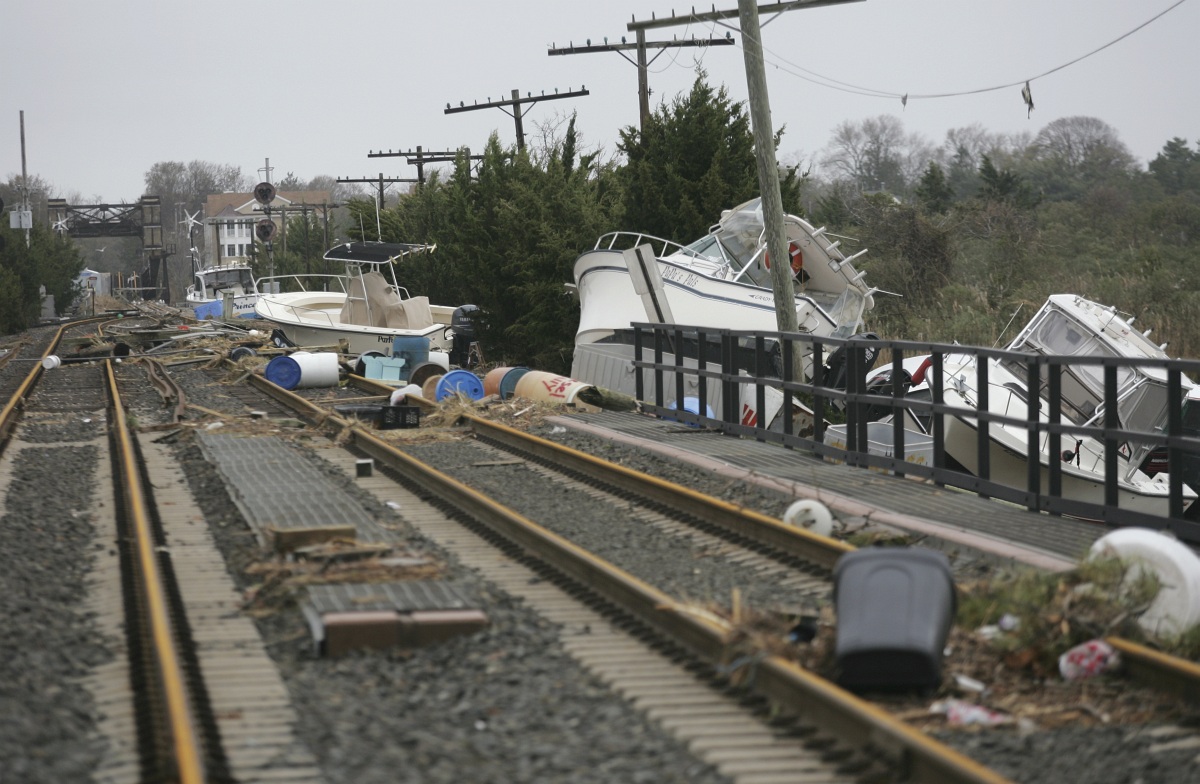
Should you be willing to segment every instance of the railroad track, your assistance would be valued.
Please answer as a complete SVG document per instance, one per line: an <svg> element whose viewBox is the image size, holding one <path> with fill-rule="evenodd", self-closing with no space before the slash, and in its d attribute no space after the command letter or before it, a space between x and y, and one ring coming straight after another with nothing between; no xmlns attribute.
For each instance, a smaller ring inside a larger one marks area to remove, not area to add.
<svg viewBox="0 0 1200 784"><path fill-rule="evenodd" d="M80 655L98 662L88 677L65 689L79 691L78 705L94 705L93 730L74 744L97 743L106 750L91 759L94 774L115 782L224 782L257 780L256 764L240 749L222 685L210 692L209 677L257 671L261 682L253 691L261 699L274 679L279 703L287 698L251 623L219 617L235 608L241 599L230 586L224 596L211 576L224 570L223 559L195 526L196 513L188 514L169 460L146 461L146 451L164 457L151 438L138 434L129 421L118 381L118 360L92 357L43 367L39 357L29 357L28 372L18 385L9 377L0 481L5 487L28 471L59 476L53 486L71 506L66 516L78 525L65 525L52 509L37 516L48 535L73 542L78 550L67 561L95 559L86 583L42 584L37 589L64 603L59 613L64 628L30 631L29 650L41 650L52 660L57 652L49 638L70 639L86 631L90 642L63 650L67 665ZM186 404L184 393L156 361L142 361L143 383L176 404L170 417L177 420ZM22 348L48 357L65 342L96 330L94 322L69 325ZM275 758L268 767L294 781L317 781L311 758L287 766ZM250 709L245 715L261 732L273 722ZM257 743L256 754L279 751ZM225 738L232 738L234 758L227 754ZM235 640L234 650L221 650Z"/></svg>
<svg viewBox="0 0 1200 784"><path fill-rule="evenodd" d="M522 596L563 628L563 645L581 662L726 775L737 781L824 780L1000 781L1005 779L888 715L886 711L846 693L785 659L753 653L753 683L742 682L750 667L731 668L729 607L700 607L694 597L674 595L587 552L519 510L520 502L500 503L471 485L504 487L503 472L521 469L545 478L547 485L578 493L704 553L704 559L738 564L790 592L783 606L813 606L828 600L830 568L850 547L785 526L773 519L628 471L611 472L611 464L478 418L468 423L474 435L448 463L453 472L491 474L491 480L464 482L413 457L426 447L357 425L333 413L330 399L321 406L250 375L254 391L230 386L229 396L246 410L307 420L383 470L357 483L383 500L403 507L416 528L446 545L514 596ZM148 373L163 405L162 421L129 440L133 461L139 449L155 456L149 467L133 464L122 472L150 478L149 550L167 548L173 571L185 571L182 538L172 540L161 499L170 507L185 506L182 478L171 475L172 459L160 442L188 411L185 388L170 379L184 369L139 362L105 370L134 395L135 378ZM193 747L205 780L252 780L238 752L223 749L239 730L214 718L192 717L188 722L203 729ZM1180 693L1196 695L1195 665L1115 640L1135 674ZM213 715L230 714L230 695L213 695L204 685L204 670L227 677L248 664L213 665L199 661L198 674L180 678L201 685L187 703L217 702ZM175 739L187 735L177 727L150 744L157 762L137 762L140 771L181 765ZM92 412L81 391L96 386L81 374L59 377L75 403ZM25 422L36 424L31 385L11 394L6 412L24 399ZM296 780L317 780L313 760L293 755ZM184 607L180 612L183 626L216 611ZM383 392L368 385L340 396L379 399ZM212 563L192 569L192 579L204 580ZM94 364L59 369L101 373ZM149 715L171 715L173 708L159 705ZM136 500L117 505L124 519ZM235 595L223 605L226 614L240 602ZM200 582L173 593L199 593ZM190 636L173 629L167 636L174 640ZM104 419L117 423L121 415L112 410ZM354 458L346 458L343 466L353 472ZM207 633L202 622L190 635ZM135 558L155 560L153 551ZM256 679L279 678L264 671Z"/></svg>
<svg viewBox="0 0 1200 784"><path fill-rule="evenodd" d="M397 475L406 486L431 495L455 510L484 536L499 538L593 602L593 608L609 608L611 625L631 624L669 650L665 659L632 653L638 664L621 659L616 666L646 668L634 679L656 687L666 675L651 668L672 666L682 655L714 676L717 686L728 686L731 623L714 613L699 611L689 599L670 595L549 530L544 519L537 523L492 498L494 487L483 493L413 456L414 446L398 446L266 381L252 376L249 381L279 402L287 401L297 414L338 433L348 444ZM773 776L788 770L820 772L831 780L851 780L877 765L886 768L873 774L925 782L997 782L1005 779L788 660L760 651L743 652L755 662L750 690L769 707L765 711L801 738L770 770ZM470 424L493 441L536 453L546 464L569 464L572 470L635 498L655 512L673 506L678 519L698 521L707 529L717 528L755 548L732 558L753 558L758 550L770 550L791 565L801 559L828 581L828 568L849 548L768 518L478 419ZM713 763L735 774L741 767L723 755L730 750L723 739L746 732L733 722L743 718L736 698L708 715L693 707L680 708L697 721L690 727L712 740ZM637 695L652 713L676 704L684 681L658 693L664 704L652 704L650 692ZM780 733L766 729L761 752L769 757L779 754ZM747 782L765 771L764 764L747 764ZM753 759L757 752L741 747L740 752ZM607 652L593 662L600 668Z"/></svg>

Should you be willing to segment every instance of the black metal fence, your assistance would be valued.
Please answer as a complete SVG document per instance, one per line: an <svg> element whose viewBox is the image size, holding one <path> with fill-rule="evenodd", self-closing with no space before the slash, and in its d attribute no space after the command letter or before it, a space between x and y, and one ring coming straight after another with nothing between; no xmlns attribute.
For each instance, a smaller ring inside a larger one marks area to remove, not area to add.
<svg viewBox="0 0 1200 784"><path fill-rule="evenodd" d="M1032 510L1096 520L1114 527L1139 526L1172 531L1182 540L1200 544L1200 500L1186 513L1192 495L1186 492L1183 469L1168 472L1164 514L1148 513L1121 503L1120 475L1128 472L1128 445L1154 446L1170 466L1186 466L1200 477L1200 437L1183 429L1184 377L1200 378L1200 361L1082 356L1063 357L953 344L872 339L866 335L845 339L788 333L742 331L644 323L632 324L636 393L646 411L728 434L776 443L829 460L921 479L1018 504ZM1122 428L1118 415L1118 378L1121 368L1156 368L1166 376L1167 418L1165 429L1152 432ZM1103 414L1083 426L1064 416L1062 388L1066 368L1099 367L1104 387ZM1024 379L1038 379L1042 393L1025 394L1023 417L989 411L989 361L998 360L1024 369ZM1102 494L1087 501L1064 493L1064 462L1086 437L1103 446ZM1025 459L1025 482L994 481L992 427L1023 428L1029 453L1049 454L1062 459ZM976 408L969 412L945 401L943 364L947 356L974 356ZM890 370L889 379L905 378L904 359L929 355L928 396L910 397L902 383L866 383L871 368ZM976 430L972 472L946 453L947 422L966 422ZM771 389L782 395L781 413L772 422L760 421ZM796 372L793 345L799 347L803 372ZM913 462L914 440L919 440L922 460ZM667 380L674 380L672 399L666 399ZM918 422L926 424L923 435L911 429ZM882 428L887 434L880 450L878 438ZM709 404L719 397L719 411Z"/></svg>

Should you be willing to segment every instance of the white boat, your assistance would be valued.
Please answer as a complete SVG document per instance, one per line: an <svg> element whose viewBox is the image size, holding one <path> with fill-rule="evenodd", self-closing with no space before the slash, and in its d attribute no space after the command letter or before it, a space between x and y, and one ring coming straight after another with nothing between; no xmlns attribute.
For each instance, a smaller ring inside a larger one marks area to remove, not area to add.
<svg viewBox="0 0 1200 784"><path fill-rule="evenodd" d="M574 265L574 280L581 311L576 346L601 342L622 342L621 333L629 331L631 322L673 323L686 326L771 331L778 329L760 199L754 199L726 212L708 234L687 246L643 234L619 231L601 236L594 248L580 255ZM796 289L795 306L799 332L821 336L850 337L860 329L864 312L873 306L872 290L862 282L865 273L856 270L852 262L866 250L847 257L839 248L840 241L796 216L784 216L789 254Z"/></svg>
<svg viewBox="0 0 1200 784"><path fill-rule="evenodd" d="M1052 295L1007 349L1046 356L1148 358L1167 359L1167 354L1114 309L1075 295ZM944 403L966 411L945 417L945 451L969 472L978 474L978 420L966 413L978 411L979 396L976 357L965 354L944 355L942 367ZM1049 434L1041 431L1036 449L1042 469L1041 491L1048 489L1050 460L1061 462L1062 498L1105 505L1105 445L1102 439L1062 435L1060 454L1049 455ZM1117 370L1117 407L1121 430L1152 433L1165 431L1167 420L1167 374L1163 369L1124 365ZM1155 446L1148 443L1122 442L1118 448L1118 507L1159 516L1169 516L1169 479L1166 474L1148 475L1140 468ZM1099 365L1075 364L1064 366L1061 376L1062 423L1102 428L1105 420L1104 369ZM1022 489L1028 485L1029 438L1026 426L993 422L988 425L990 479L999 483ZM1014 359L987 359L988 411L1017 419L1027 419L1029 393L1024 362ZM1039 422L1049 422L1048 381L1044 377L1035 391ZM1183 501L1185 509L1197 499L1194 489L1184 484ZM1185 375L1181 380L1185 397L1195 386ZM909 416L906 427L920 428Z"/></svg>
<svg viewBox="0 0 1200 784"><path fill-rule="evenodd" d="M258 291L251 267L243 262L199 268L195 273L196 282L186 289L185 305L192 308L197 319L217 319L225 317L224 300L227 293L231 298L232 317L241 318L255 318L255 304L258 298Z"/></svg>
<svg viewBox="0 0 1200 784"><path fill-rule="evenodd" d="M255 305L256 317L277 325L291 342L300 346L329 346L344 343L348 354L361 355L370 353L390 357L396 338L428 338L431 350L450 351L453 342L452 319L457 308L430 304L427 296L413 296L396 281L396 265L409 255L430 252L436 246L374 242L350 242L334 246L323 255L326 260L341 263L345 270L340 275L291 275L259 279L262 291Z"/></svg>

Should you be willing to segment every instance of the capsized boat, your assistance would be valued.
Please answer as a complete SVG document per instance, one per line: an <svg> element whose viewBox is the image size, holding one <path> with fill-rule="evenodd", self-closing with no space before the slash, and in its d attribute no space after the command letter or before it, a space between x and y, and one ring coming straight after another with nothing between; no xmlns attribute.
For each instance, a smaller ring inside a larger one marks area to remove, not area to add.
<svg viewBox="0 0 1200 784"><path fill-rule="evenodd" d="M615 232L603 235L592 249L580 254L573 267L574 281L581 311L575 346L596 343L621 342L620 333L629 330L631 322L659 322L699 327L776 331L778 327L761 201L758 197L725 212L708 234L686 246L641 233ZM784 220L790 265L796 289L794 304L799 332L820 336L851 337L861 329L864 313L873 307L873 291L863 281L865 273L856 270L853 263L866 249L847 257L839 248L841 242L801 218L787 214Z"/></svg>
<svg viewBox="0 0 1200 784"><path fill-rule="evenodd" d="M601 236L593 248L579 255L574 265L574 289L580 303L580 322L576 334L571 377L630 395L636 394L632 365L631 322L648 322L712 329L777 331L778 327L761 200L753 199L725 212L706 235L686 246L641 233L615 232ZM864 313L873 307L873 292L853 263L866 249L847 257L839 247L841 240L799 218L784 216L789 265L796 288L794 303L799 331L817 336L852 337L862 328ZM767 387L764 408L760 411L752 384L740 385L737 406L741 422L747 426L774 427L782 422L783 393ZM710 370L721 371L713 358L715 346L685 345L679 358L670 353L663 358L696 368L701 361ZM800 343L805 360L800 373L811 378L811 351ZM708 403L716 408L722 392L713 385L707 391ZM664 377L665 395L674 400L674 376ZM739 357L738 370L744 376L757 369ZM693 377L686 395L697 394ZM767 348L777 358L777 344Z"/></svg>
<svg viewBox="0 0 1200 784"><path fill-rule="evenodd" d="M1166 353L1113 308L1070 294L1052 295L1006 350L1050 356L1167 359ZM967 354L951 354L943 356L943 401L964 411L945 415L945 452L971 473L978 473L977 420L969 414L978 410L977 357ZM1062 435L1062 454L1049 455L1049 433L1040 432L1037 456L1043 468L1042 487L1048 487L1048 465L1052 459L1062 463L1062 497L1101 505L1105 503L1105 444L1098 438ZM1117 369L1117 411L1122 431L1165 432L1167 421L1167 375L1164 370L1134 364ZM1125 442L1118 445L1118 504L1122 508L1159 516L1169 515L1169 479L1166 474L1148 475L1141 468L1155 447L1150 443ZM1048 380L1042 378L1036 389L1030 389L1023 360L991 358L987 360L987 403L990 412L1025 420L1031 395L1038 401L1040 422L1049 422ZM1098 365L1074 364L1064 366L1060 377L1063 423L1101 427L1105 420L1104 368ZM1029 452L1027 427L994 422L988 425L990 478L1016 488L1026 487ZM1196 491L1185 484L1182 497L1185 509L1197 499ZM1185 397L1196 387L1185 375L1181 380ZM909 416L905 426L919 429L921 425Z"/></svg>
<svg viewBox="0 0 1200 784"><path fill-rule="evenodd" d="M255 304L258 298L258 291L251 267L245 263L232 263L197 268L194 274L196 281L186 289L185 305L192 308L197 319L223 318L224 314L224 299L227 294L231 297L232 317L255 318Z"/></svg>
<svg viewBox="0 0 1200 784"><path fill-rule="evenodd" d="M277 325L292 343L301 346L324 346L345 343L349 354L361 355L369 353L390 357L397 338L428 338L430 349L448 351L453 347L452 321L457 308L430 304L427 296L413 296L397 281L396 268L407 256L432 252L436 246L419 244L372 242L346 242L333 247L324 254L325 260L343 265L342 274L290 275L259 279L262 291L255 305L256 316ZM283 293L265 293L277 290Z"/></svg>

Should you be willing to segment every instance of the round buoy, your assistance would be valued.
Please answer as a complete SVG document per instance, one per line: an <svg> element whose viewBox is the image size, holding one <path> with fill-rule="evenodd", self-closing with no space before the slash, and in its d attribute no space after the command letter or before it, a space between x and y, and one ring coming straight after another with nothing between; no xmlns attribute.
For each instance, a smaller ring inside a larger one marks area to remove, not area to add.
<svg viewBox="0 0 1200 784"><path fill-rule="evenodd" d="M826 537L832 536L833 530L833 517L828 508L822 503L813 499L800 499L791 504L785 512L782 519L785 524L803 528L815 534Z"/></svg>

